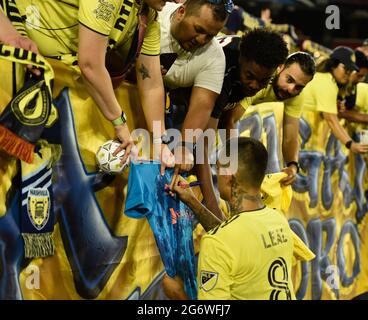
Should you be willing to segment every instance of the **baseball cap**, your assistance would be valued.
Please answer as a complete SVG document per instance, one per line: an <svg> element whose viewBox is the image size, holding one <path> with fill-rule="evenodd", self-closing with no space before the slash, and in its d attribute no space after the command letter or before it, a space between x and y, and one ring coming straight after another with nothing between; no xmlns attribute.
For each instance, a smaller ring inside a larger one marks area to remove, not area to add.
<svg viewBox="0 0 368 320"><path fill-rule="evenodd" d="M347 69L352 70L358 71L359 69L355 62L356 62L356 59L354 51L350 48L343 46L337 46L333 51L330 56L330 57L339 61L345 65Z"/></svg>

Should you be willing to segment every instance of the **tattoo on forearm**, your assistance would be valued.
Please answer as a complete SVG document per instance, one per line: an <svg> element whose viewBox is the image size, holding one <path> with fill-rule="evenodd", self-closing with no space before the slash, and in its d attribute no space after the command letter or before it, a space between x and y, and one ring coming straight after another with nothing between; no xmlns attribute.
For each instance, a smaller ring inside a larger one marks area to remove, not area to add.
<svg viewBox="0 0 368 320"><path fill-rule="evenodd" d="M219 219L211 212L201 204L195 205L197 206L192 207L192 209L199 220L200 223L207 232L223 222Z"/></svg>
<svg viewBox="0 0 368 320"><path fill-rule="evenodd" d="M206 231L208 231L212 229L221 223L221 221L218 221L215 217L210 214L209 213L205 208L201 208L201 209L198 213L199 218L200 222Z"/></svg>
<svg viewBox="0 0 368 320"><path fill-rule="evenodd" d="M142 80L145 80L147 78L151 78L150 73L149 75L149 71L143 63L142 63L139 69L139 71L142 77Z"/></svg>

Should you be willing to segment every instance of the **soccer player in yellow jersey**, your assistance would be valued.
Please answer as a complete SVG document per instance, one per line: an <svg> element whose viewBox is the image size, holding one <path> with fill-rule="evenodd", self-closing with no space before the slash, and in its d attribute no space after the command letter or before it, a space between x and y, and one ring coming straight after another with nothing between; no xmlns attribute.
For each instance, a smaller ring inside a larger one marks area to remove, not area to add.
<svg viewBox="0 0 368 320"><path fill-rule="evenodd" d="M281 170L289 175L281 181L283 185L290 185L296 180L296 176L298 169L298 157L299 145L298 141L299 121L302 112L301 105L289 105L291 98L299 95L308 83L312 80L315 73L315 64L313 58L307 53L301 52L297 52L288 56L284 64L278 68L277 74L271 81L267 87L250 97L246 97L232 109L225 111L222 117L227 129L235 129L237 121L239 121L249 106L265 102L284 102L283 133L282 151L286 167Z"/></svg>
<svg viewBox="0 0 368 320"><path fill-rule="evenodd" d="M139 13L148 5L148 17L144 39L140 54L136 62L137 83L142 105L148 128L152 133L154 120L161 121L161 134L165 132L164 121L164 92L159 61L160 45L160 30L156 12L161 10L167 1L157 0L69 0L62 1L45 0L15 0L21 14L25 19L26 30L31 39L35 41L38 46L40 53L47 57L57 57L65 61L74 61L70 58L78 54L78 64L87 89L107 120L111 121L115 128L115 134L122 143L121 147L126 149L122 162L127 158L134 144L131 137L122 109L114 93L113 86L105 64L107 48L117 49L122 58L126 58L131 47L138 44L135 36L139 20ZM173 156L166 145L161 145L161 159L166 165L173 161Z"/></svg>
<svg viewBox="0 0 368 320"><path fill-rule="evenodd" d="M266 207L261 200L260 189L267 167L268 154L264 146L258 140L242 137L228 140L225 147L221 150L218 162L218 184L221 198L230 202L231 218L222 223L205 207L200 203L189 188L185 188L184 180L174 189L182 200L192 209L206 229L212 229L201 239L198 270L198 299L204 300L211 299L229 300L233 299L272 300L286 300L295 299L291 276L293 245L292 233L287 220L283 214L277 210ZM165 277L164 282L164 288L167 295L172 298L181 299L185 298L179 280ZM231 150L230 144L238 144L238 154L235 158L230 156L232 163L238 163L236 172L222 161L226 150Z"/></svg>

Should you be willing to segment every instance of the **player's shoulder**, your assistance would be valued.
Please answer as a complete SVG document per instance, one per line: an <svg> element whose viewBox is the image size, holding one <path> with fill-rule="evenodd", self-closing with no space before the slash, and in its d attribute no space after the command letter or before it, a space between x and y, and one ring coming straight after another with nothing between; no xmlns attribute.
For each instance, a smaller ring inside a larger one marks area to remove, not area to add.
<svg viewBox="0 0 368 320"><path fill-rule="evenodd" d="M227 231L232 223L232 226L236 220L239 219L240 215L238 214L239 215L234 215L234 216L228 219L217 226L209 231L208 230L208 235L213 235L211 236L217 235L217 236L223 232L223 231L225 227Z"/></svg>
<svg viewBox="0 0 368 320"><path fill-rule="evenodd" d="M265 206L265 207L249 212L244 212L234 215L230 218L220 224L208 232L209 235L215 235L219 236L226 235L227 232L231 234L237 229L241 226L241 229L247 228L248 224L251 228L253 218L256 216L272 214L274 213L274 209Z"/></svg>
<svg viewBox="0 0 368 320"><path fill-rule="evenodd" d="M240 226L245 227L249 226L252 227L255 219L260 220L258 219L270 220L270 216L274 220L278 220L283 222L288 223L286 218L284 214L279 210L275 208L265 206L259 209L247 212L240 213L233 216L216 227L207 233L213 235L224 231L237 229Z"/></svg>

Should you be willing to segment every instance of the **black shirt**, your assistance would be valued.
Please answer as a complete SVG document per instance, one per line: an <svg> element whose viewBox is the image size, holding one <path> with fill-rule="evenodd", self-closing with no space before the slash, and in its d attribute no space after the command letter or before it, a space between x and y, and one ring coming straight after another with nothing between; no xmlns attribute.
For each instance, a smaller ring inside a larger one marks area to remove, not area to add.
<svg viewBox="0 0 368 320"><path fill-rule="evenodd" d="M246 96L244 92L244 86L240 80L240 70L239 61L240 51L239 47L241 38L238 36L223 36L217 40L222 44L226 59L226 63L225 74L222 89L220 94L216 101L215 106L212 112L211 117L218 119L221 115L223 111L232 108L240 101Z"/></svg>

